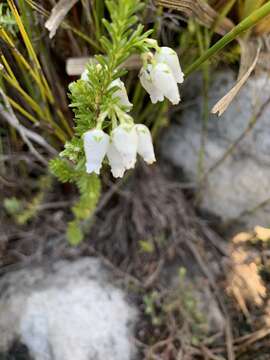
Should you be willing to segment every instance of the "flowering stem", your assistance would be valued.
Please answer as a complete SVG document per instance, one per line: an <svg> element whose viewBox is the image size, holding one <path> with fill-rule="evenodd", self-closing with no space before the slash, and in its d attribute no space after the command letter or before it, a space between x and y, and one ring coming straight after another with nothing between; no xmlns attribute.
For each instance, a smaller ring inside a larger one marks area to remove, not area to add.
<svg viewBox="0 0 270 360"><path fill-rule="evenodd" d="M121 108L117 106L113 107L115 108L115 112L117 115L121 124L123 125L127 124L128 125L132 125L134 124L133 119L132 117L127 114L121 109L119 109Z"/></svg>
<svg viewBox="0 0 270 360"><path fill-rule="evenodd" d="M101 130L102 130L102 126L105 119L108 113L106 112L102 113L101 113L98 118L97 121L96 129Z"/></svg>
<svg viewBox="0 0 270 360"><path fill-rule="evenodd" d="M261 20L270 14L270 0L268 2L257 10L256 10L243 20L237 25L228 33L224 36L215 44L211 47L194 62L185 70L185 75L186 77L196 70L207 60L212 56L218 52L236 38L237 36L246 31L254 26Z"/></svg>

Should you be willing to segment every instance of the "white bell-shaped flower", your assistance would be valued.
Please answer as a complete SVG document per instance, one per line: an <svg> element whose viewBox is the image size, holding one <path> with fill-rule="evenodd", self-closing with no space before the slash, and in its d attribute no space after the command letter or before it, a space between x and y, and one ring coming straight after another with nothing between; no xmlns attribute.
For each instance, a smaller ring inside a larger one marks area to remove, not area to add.
<svg viewBox="0 0 270 360"><path fill-rule="evenodd" d="M177 53L172 49L168 47L161 47L157 52L155 55L155 60L159 63L163 63L167 64L170 68L177 83L183 83L184 79L184 74L182 71Z"/></svg>
<svg viewBox="0 0 270 360"><path fill-rule="evenodd" d="M170 100L172 104L177 105L180 101L180 96L178 87L176 81L170 68L167 64L163 63L159 63L155 65L154 65L152 70L151 73L151 77L153 81L154 86L162 91L163 95Z"/></svg>
<svg viewBox="0 0 270 360"><path fill-rule="evenodd" d="M151 164L156 161L154 150L151 133L147 126L146 126L142 124L135 125L135 126L138 136L138 146L137 151L140 156L147 162L145 163Z"/></svg>
<svg viewBox="0 0 270 360"><path fill-rule="evenodd" d="M88 69L85 69L81 75L81 80L88 81Z"/></svg>
<svg viewBox="0 0 270 360"><path fill-rule="evenodd" d="M112 142L120 154L123 160L124 165L126 169L130 169L135 167L137 150L138 142L138 138L136 130L134 125L120 125L112 131Z"/></svg>
<svg viewBox="0 0 270 360"><path fill-rule="evenodd" d="M94 172L99 175L103 160L107 152L109 145L109 137L103 130L94 129L86 132L83 136L85 156L86 156L86 173L92 173Z"/></svg>
<svg viewBox="0 0 270 360"><path fill-rule="evenodd" d="M123 159L120 153L112 142L109 145L107 153L107 155L112 174L115 178L123 177L124 173L126 169L124 164Z"/></svg>
<svg viewBox="0 0 270 360"><path fill-rule="evenodd" d="M132 106L133 106L132 103L130 103L126 89L124 84L119 78L115 80L110 84L110 88L117 86L119 89L115 91L115 92L113 95L114 98L119 98L120 104L124 106L129 110L131 110Z"/></svg>
<svg viewBox="0 0 270 360"><path fill-rule="evenodd" d="M159 101L163 101L164 97L162 92L160 88L156 87L153 82L152 75L153 65L148 63L147 68L142 68L142 69L139 76L141 84L146 91L147 91L150 96L152 103L156 103Z"/></svg>

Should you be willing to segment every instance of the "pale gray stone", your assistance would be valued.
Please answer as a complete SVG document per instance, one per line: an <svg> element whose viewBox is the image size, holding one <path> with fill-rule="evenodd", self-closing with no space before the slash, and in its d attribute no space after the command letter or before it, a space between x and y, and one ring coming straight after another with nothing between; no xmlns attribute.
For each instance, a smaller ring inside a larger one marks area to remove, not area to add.
<svg viewBox="0 0 270 360"><path fill-rule="evenodd" d="M201 208L218 216L227 221L239 217L242 213L255 207L270 197L270 105L268 104L265 108L257 124L239 145L235 151L211 175L203 192ZM203 113L202 82L198 74L187 80L183 92L182 111L174 117L178 124L173 124L168 130L163 139L162 146L162 154L164 158L182 169L191 182L196 182L198 178L198 162L201 140L201 133ZM270 96L270 83L269 76L265 73L260 73L250 78L224 114L219 118L215 115L210 115L207 131L208 132L205 150L205 166L206 170L215 163L246 128L251 118L255 115ZM235 84L236 78L235 73L229 69L212 74L209 95L209 109ZM248 226L260 225L269 226L270 222L270 207L266 206L252 214L241 218Z"/></svg>
<svg viewBox="0 0 270 360"><path fill-rule="evenodd" d="M137 316L136 310L128 303L124 292L113 284L109 274L99 260L91 258L85 258L74 262L62 261L53 264L52 268L40 267L26 269L11 273L3 277L0 281L0 351L6 351L14 340L18 340L26 345L35 360L131 360L136 352L132 341L133 329Z"/></svg>

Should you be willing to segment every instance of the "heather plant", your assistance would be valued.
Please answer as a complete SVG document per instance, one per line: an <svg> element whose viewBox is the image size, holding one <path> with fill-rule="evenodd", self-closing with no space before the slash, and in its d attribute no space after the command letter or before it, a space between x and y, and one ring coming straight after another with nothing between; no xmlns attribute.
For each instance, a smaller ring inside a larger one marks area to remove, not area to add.
<svg viewBox="0 0 270 360"><path fill-rule="evenodd" d="M127 74L122 65L132 54L140 54L142 61L142 68L139 75L142 85L149 94L153 103L163 101L166 96L173 104L179 104L180 98L177 83L183 83L183 75L177 55L172 49L158 46L157 41L150 38L152 30L145 32L136 15L142 9L143 5L140 1L126 0L106 2L110 14L111 22L103 20L108 36L104 36L100 41L104 51L104 55L97 55L94 60L90 61L80 79L69 85L71 104L75 117L75 133L71 140L65 143L65 148L56 159L52 160L50 166L53 173L63 182L75 182L81 193L80 201L72 208L75 218L69 225L68 235L71 243L78 243L83 237L81 229L84 222L95 208L99 198L101 186L99 177L102 164L109 165L113 176L116 178L124 176L125 171L134 168L138 153L149 165L156 161L150 130L143 124L137 124L130 114L133 105L130 103L125 86L122 79Z"/></svg>
<svg viewBox="0 0 270 360"><path fill-rule="evenodd" d="M82 7L86 10L85 25L92 29L89 33L81 28L77 28L68 21L62 21L60 26L78 37L78 45L82 41L90 45L91 51L97 54L89 62L80 79L70 84L68 93L71 108L74 114L74 127L64 114L66 104L58 100L63 98L57 94L52 80L55 74L54 66L46 49L41 42L32 43L39 31L33 26L36 20L33 13L46 17L50 14L41 4L32 0L20 0L15 4L13 0L8 0L0 6L0 35L2 43L0 82L4 113L10 127L15 127L37 160L47 166L47 158L37 152L34 143L48 153L50 157L58 153L50 162L50 171L62 182L75 183L80 193L80 200L71 208L75 218L68 224L68 239L73 244L78 244L83 238L83 234L96 207L101 193L101 175L109 170L114 178L122 178L128 170L134 169L138 155L148 164L154 163L156 159L153 143L153 139L160 124L159 118L168 110L168 102L176 106L180 101L179 85L193 72L203 66L204 78L209 79L209 61L217 55L222 49L244 33L247 39L247 31L270 13L270 2L260 1L255 3L248 1L239 1L239 24L231 27L229 31L211 46L213 35L219 24L237 2L233 0L220 11L220 15L208 29L190 19L187 28L180 34L180 46L186 50L183 57L184 71L182 71L177 53L167 46L158 46L158 20L147 32L139 20L144 18L146 1L135 0L99 1L90 2L82 1ZM137 55L141 62L141 68L136 75L137 81L134 85L134 93L132 99L126 85L131 78L124 66L131 55ZM174 2L166 1L167 6L175 6ZM157 0L157 4L163 4L162 0ZM19 70L22 77L16 76ZM163 13L161 7L157 13ZM268 23L263 23L266 29ZM151 102L147 100L149 94ZM13 131L12 136L16 139Z"/></svg>

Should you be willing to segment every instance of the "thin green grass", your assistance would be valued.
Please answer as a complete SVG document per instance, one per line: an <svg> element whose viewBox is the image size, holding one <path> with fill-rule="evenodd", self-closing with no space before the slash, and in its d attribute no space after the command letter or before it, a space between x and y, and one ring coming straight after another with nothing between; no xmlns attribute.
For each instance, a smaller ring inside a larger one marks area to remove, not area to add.
<svg viewBox="0 0 270 360"><path fill-rule="evenodd" d="M195 61L188 66L185 70L185 77L189 76L192 72L196 71L204 62L208 60L230 43L234 40L241 34L255 26L256 24L270 14L270 0L265 5L254 11L237 25L228 33L224 36L216 43L211 47Z"/></svg>

